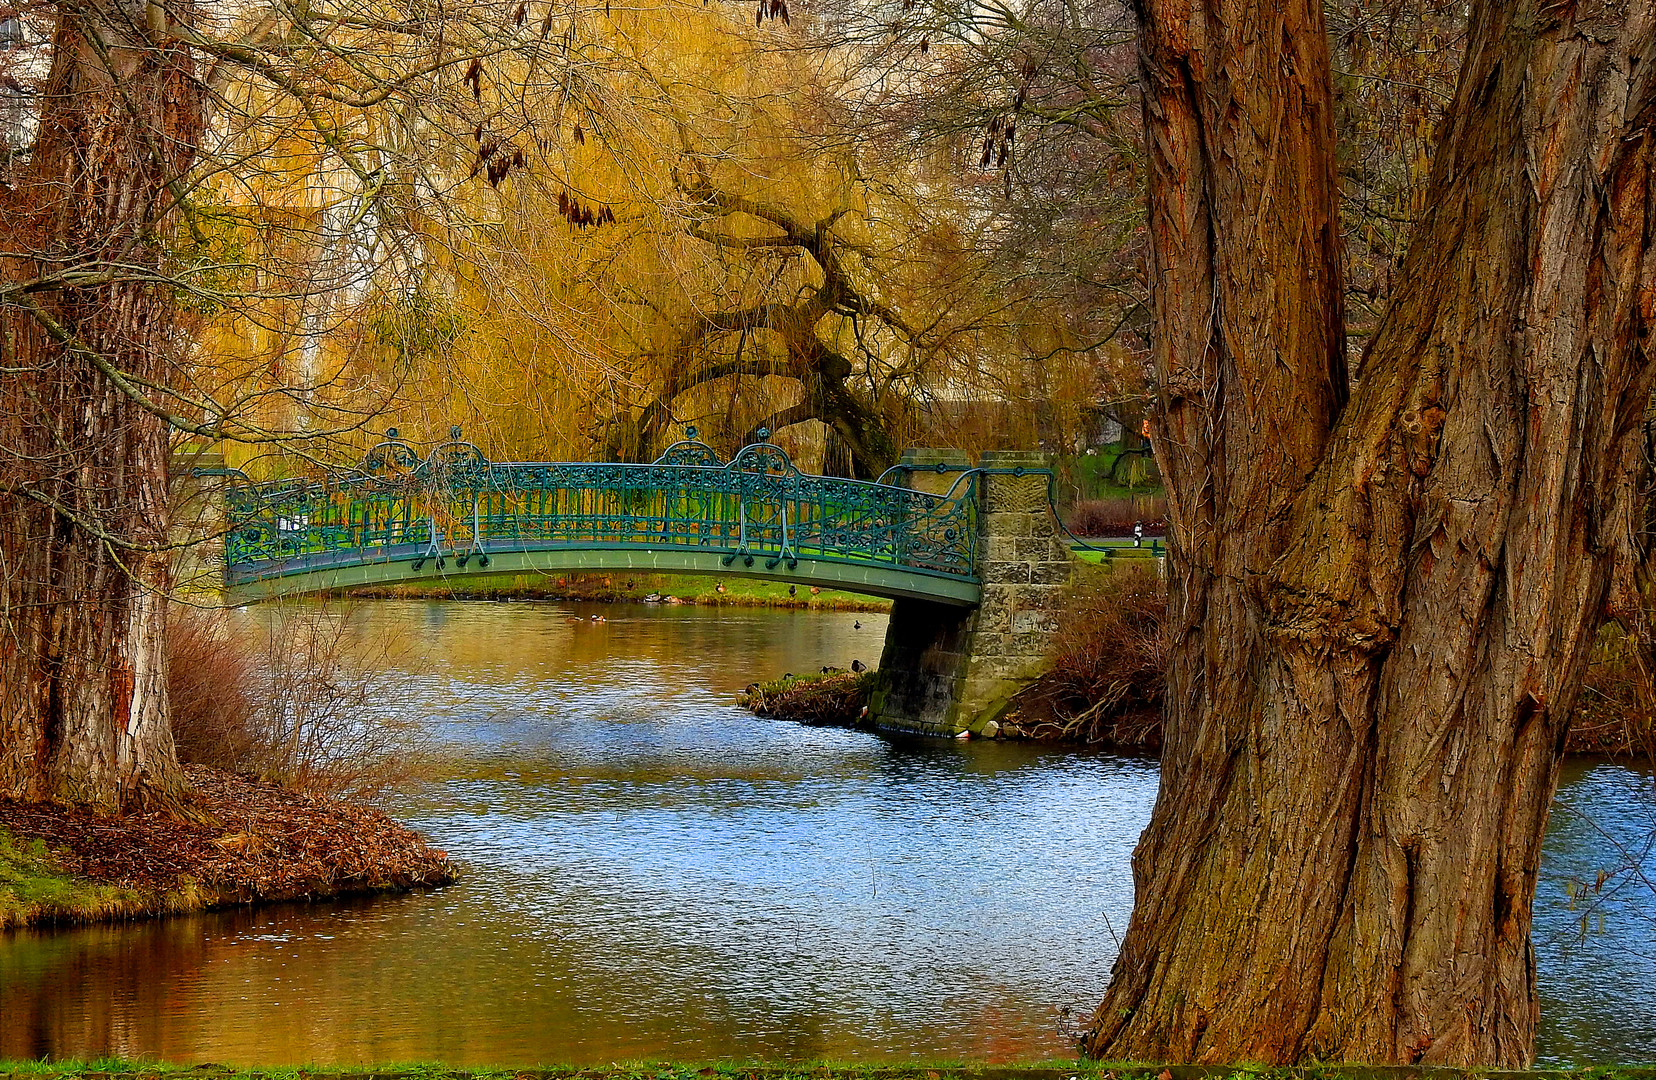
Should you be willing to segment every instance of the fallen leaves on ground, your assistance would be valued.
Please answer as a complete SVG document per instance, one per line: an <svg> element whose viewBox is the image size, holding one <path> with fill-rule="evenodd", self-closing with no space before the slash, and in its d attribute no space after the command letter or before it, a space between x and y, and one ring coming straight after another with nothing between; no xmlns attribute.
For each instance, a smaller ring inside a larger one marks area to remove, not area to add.
<svg viewBox="0 0 1656 1080"><path fill-rule="evenodd" d="M41 839L57 853L66 871L90 881L159 893L196 885L212 903L299 898L380 889L399 889L446 884L457 876L445 853L429 846L419 834L374 809L354 803L312 798L263 782L197 766L184 767L197 799L197 807L218 824L178 820L159 810L106 816L83 808L0 799L0 826L20 837Z"/></svg>

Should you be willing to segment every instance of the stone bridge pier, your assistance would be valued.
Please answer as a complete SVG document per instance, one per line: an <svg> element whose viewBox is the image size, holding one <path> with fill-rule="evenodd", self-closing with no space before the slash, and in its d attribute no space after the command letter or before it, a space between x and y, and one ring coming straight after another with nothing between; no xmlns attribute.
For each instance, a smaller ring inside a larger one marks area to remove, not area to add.
<svg viewBox="0 0 1656 1080"><path fill-rule="evenodd" d="M1011 697L1048 670L1048 653L1065 589L1074 571L1074 556L1060 535L1049 508L1049 455L1025 451L986 451L977 464L982 493L977 560L982 582L982 601L975 610L917 599L894 600L875 690L870 700L870 718L876 727L952 737L964 731L993 736ZM918 449L904 452L907 486L942 494L972 465L965 451Z"/></svg>

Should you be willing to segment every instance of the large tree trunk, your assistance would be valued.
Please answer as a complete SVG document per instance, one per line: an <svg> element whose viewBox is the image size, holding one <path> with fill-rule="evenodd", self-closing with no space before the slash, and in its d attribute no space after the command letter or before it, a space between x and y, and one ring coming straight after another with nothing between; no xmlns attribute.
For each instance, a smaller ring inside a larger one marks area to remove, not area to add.
<svg viewBox="0 0 1656 1080"><path fill-rule="evenodd" d="M1171 656L1161 794L1134 861L1138 904L1087 1048L1101 1057L1209 1062L1331 1060L1524 1066L1532 1059L1537 1007L1529 932L1538 856L1570 711L1607 589L1616 537L1634 519L1621 474L1631 459L1652 370L1644 347L1651 314L1651 13L1642 5L1480 1L1472 9L1465 69L1435 162L1428 211L1409 247L1400 289L1344 409L1328 53L1318 4L1145 3L1143 38L1160 410L1157 453L1170 490Z"/></svg>
<svg viewBox="0 0 1656 1080"><path fill-rule="evenodd" d="M135 400L175 376L176 305L169 287L141 279L161 269L173 182L190 167L201 125L201 97L189 55L170 35L168 20L187 16L186 5L60 4L53 56L33 159L14 190L0 193L0 230L33 256L5 258L4 281L46 280L53 283L0 308L7 352L0 380L0 551L5 633L0 638L0 793L117 808L145 803L181 807L185 789L167 719L164 609L171 560L166 550L167 423ZM110 280L76 284L61 279L65 272L107 276Z"/></svg>

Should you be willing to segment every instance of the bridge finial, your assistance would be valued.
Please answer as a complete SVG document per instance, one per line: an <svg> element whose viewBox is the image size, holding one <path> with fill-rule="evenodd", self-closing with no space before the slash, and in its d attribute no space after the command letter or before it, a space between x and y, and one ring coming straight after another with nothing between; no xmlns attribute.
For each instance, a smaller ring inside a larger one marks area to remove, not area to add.
<svg viewBox="0 0 1656 1080"><path fill-rule="evenodd" d="M688 425L685 430L685 436L687 440L695 440L699 431L695 425Z"/></svg>
<svg viewBox="0 0 1656 1080"><path fill-rule="evenodd" d="M449 436L451 440L458 440L461 438L462 428L460 424L452 424L449 429Z"/></svg>
<svg viewBox="0 0 1656 1080"><path fill-rule="evenodd" d="M396 440L400 438L399 429L393 426L386 429L385 436L388 440Z"/></svg>
<svg viewBox="0 0 1656 1080"><path fill-rule="evenodd" d="M758 441L762 443L767 442L770 434L769 428L761 427L757 430L756 434Z"/></svg>

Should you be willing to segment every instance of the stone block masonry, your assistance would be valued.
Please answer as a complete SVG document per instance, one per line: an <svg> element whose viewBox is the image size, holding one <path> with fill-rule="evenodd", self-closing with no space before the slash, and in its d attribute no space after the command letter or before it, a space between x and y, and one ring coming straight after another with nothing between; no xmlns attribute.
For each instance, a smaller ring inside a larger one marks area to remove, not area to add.
<svg viewBox="0 0 1656 1080"><path fill-rule="evenodd" d="M986 452L978 462L982 512L979 519L978 564L982 579L982 602L975 610L903 598L894 602L870 713L875 724L888 729L952 736L960 733L993 734L1011 698L1048 669L1048 647L1075 562L1049 510L1049 457L1036 451ZM910 450L903 456L909 486L939 494L947 492L962 472L974 467L962 450Z"/></svg>

